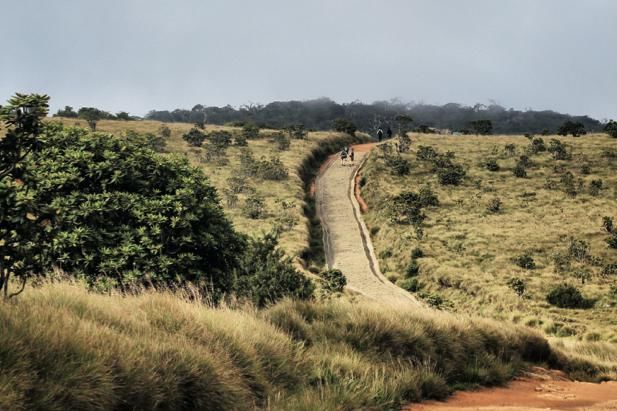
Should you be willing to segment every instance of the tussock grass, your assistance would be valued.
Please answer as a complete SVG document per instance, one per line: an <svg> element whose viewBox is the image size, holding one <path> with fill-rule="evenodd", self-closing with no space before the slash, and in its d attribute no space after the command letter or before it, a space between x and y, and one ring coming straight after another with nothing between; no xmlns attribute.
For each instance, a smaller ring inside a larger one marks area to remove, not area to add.
<svg viewBox="0 0 617 411"><path fill-rule="evenodd" d="M608 290L616 284L617 278L600 274L602 265L617 261L617 252L607 247L607 235L602 228L602 216L617 216L617 163L605 155L605 150L617 150L617 140L602 134L593 134L578 138L555 136L543 136L546 146L554 137L571 148L572 159L556 161L549 152L525 153L531 142L522 136L449 136L412 134L412 152L403 156L411 161L411 174L404 177L392 176L378 150L373 153L364 171L366 182L362 193L369 206L369 213L364 217L373 233L373 242L385 275L395 281L403 276L411 260L411 250L420 246L425 255L418 259L420 292L439 295L445 299L452 310L536 327L549 335L579 340L617 342L617 302ZM426 209L427 218L422 239L418 238L412 227L389 223L386 211L389 197L406 190L416 191L429 184L441 202L439 206ZM418 145L431 146L440 152L453 151L456 155L455 162L465 167L467 175L460 186L441 186L428 164L416 161ZM551 288L564 281L580 288L584 296L595 300L594 308L586 310L559 309L546 303L546 295ZM553 259L556 253L567 254L570 238L586 241L594 258L603 260L600 264L573 262L571 269L561 272L557 270ZM562 189L547 189L547 180L557 181L568 171L573 173L577 184L581 178L585 188L572 198ZM516 178L512 171L522 154L528 154L532 164L527 170L527 178ZM522 299L506 283L513 277L523 279L527 287ZM517 266L512 258L529 253L537 267L528 269ZM498 197L503 205L498 213L487 212L487 203ZM603 188L596 197L590 193L591 180L603 180ZM591 278L583 284L575 275L580 268L589 271ZM497 159L500 171L489 171L485 166L487 159ZM504 150L507 144L515 145L516 155L508 156Z"/></svg>
<svg viewBox="0 0 617 411"><path fill-rule="evenodd" d="M22 410L31 409L59 410L68 409L202 409L225 410L267 409L313 410L373 408L378 409L397 409L401 404L426 398L445 398L454 388L500 384L512 377L528 362L566 367L587 377L603 375L603 369L580 358L570 365L566 352L554 352L544 338L531 329L425 310L414 311L340 300L317 302L284 301L264 311L256 311L250 308L213 308L180 295L162 292L148 292L135 296L104 295L89 293L79 285L55 283L29 290L18 299L0 305L0 409Z"/></svg>

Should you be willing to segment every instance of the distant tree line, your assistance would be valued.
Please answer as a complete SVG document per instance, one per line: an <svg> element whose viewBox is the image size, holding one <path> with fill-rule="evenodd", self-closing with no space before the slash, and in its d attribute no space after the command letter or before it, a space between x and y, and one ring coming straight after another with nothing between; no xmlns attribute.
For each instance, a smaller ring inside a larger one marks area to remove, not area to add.
<svg viewBox="0 0 617 411"><path fill-rule="evenodd" d="M565 122L580 124L588 131L601 131L603 127L601 122L587 116L572 116L551 111L523 111L505 108L497 104L468 106L452 103L440 106L427 104L412 104L393 101L381 101L368 104L357 102L339 104L327 98L315 99L316 100L275 102L265 105L247 105L236 108L229 105L222 107L196 105L190 110L184 109L151 111L146 115L147 119L169 122L178 122L241 125L245 123L253 123L262 127L283 128L293 124L302 124L308 129L319 130L332 129L338 119L345 119L353 123L358 130L373 132L380 128L393 127L397 125L396 117L405 116L413 119L414 129L421 130L447 129L454 132L484 134L556 133Z"/></svg>

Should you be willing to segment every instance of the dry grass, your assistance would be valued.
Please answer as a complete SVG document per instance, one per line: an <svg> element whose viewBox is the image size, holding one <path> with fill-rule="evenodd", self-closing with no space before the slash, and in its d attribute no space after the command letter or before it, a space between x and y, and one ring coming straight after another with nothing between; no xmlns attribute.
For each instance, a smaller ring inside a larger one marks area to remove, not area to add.
<svg viewBox="0 0 617 411"><path fill-rule="evenodd" d="M247 141L255 159L278 157L289 171L289 179L279 181L248 179L258 194L265 199L266 217L259 219L248 219L242 211L242 204L247 195L240 193L238 205L232 208L225 205L225 200L222 193L228 186L228 179L239 172L241 147L230 146L226 153L229 164L222 166L214 162L203 162L204 148L192 147L182 139L182 135L189 131L194 125L186 123L164 123L156 121L134 121L100 120L97 125L97 131L120 135L128 129L141 133L157 133L161 125L165 124L171 129L171 136L167 143L167 150L172 153L176 153L187 156L191 163L203 169L208 178L217 190L225 207L225 211L239 231L251 235L258 235L270 231L281 217L286 217L293 222L293 226L281 234L280 245L290 256L298 257L309 243L309 235L308 222L303 212L304 202L304 185L299 174L299 169L305 159L312 151L316 150L328 140L342 138L341 133L329 132L311 132L305 140L291 140L290 150L280 152L275 145L267 136L275 130L261 130L262 138ZM52 119L71 126L87 127L86 120L62 118ZM206 132L222 129L232 132L240 132L240 128L212 125L206 125ZM283 202L289 204L292 208L284 209Z"/></svg>
<svg viewBox="0 0 617 411"><path fill-rule="evenodd" d="M172 293L152 292L127 297L92 294L79 285L56 283L30 289L17 300L0 305L0 409L22 410L29 409L61 410L66 409L204 409L223 410L270 409L309 410L396 409L402 404L426 398L444 398L453 388L504 383L527 362L584 370L586 377L597 378L612 372L608 365L605 370L584 361L571 363L561 355L553 353L545 340L530 329L424 310L395 309L340 300L317 302L283 302L260 313L251 309L212 308ZM614 366L614 352L607 362Z"/></svg>
<svg viewBox="0 0 617 411"><path fill-rule="evenodd" d="M530 142L522 136L493 136L489 137L420 135L414 134L412 152L407 156L412 162L411 175L404 177L391 176L377 150L365 168L367 183L362 192L370 210L365 219L375 235L373 239L383 272L394 280L400 278L410 260L411 249L419 246L427 256L420 259L420 280L426 293L437 293L446 299L455 311L535 326L551 335L589 341L599 340L617 342L617 301L607 292L617 279L599 276L601 269L585 263L584 268L592 274L592 280L583 285L570 274L556 272L553 260L554 253L567 253L570 237L589 242L591 254L603 259L605 263L617 261L617 251L608 248L606 242L607 234L602 231L602 216L617 216L617 163L602 156L602 151L608 148L617 149L617 140L604 135L588 135L580 138L548 136L543 138L547 144L554 137L571 146L573 158L567 161L556 161L547 152L530 156L534 165L528 171L528 178L515 178L512 171L516 161ZM415 191L429 183L441 202L439 207L428 208L424 239L418 239L412 227L390 224L385 211L389 197L405 190ZM465 165L468 174L461 186L441 186L427 164L416 161L415 152L419 145L431 146L441 152L452 151L456 153L456 162ZM585 295L598 300L594 308L587 310L560 309L548 305L544 297L552 286L565 281L579 286ZM560 173L553 168L559 164L585 182L585 192L572 198L563 191L545 189L546 179L559 180ZM510 277L520 277L528 284L525 298L519 298L505 283ZM512 258L529 251L538 266L533 270L525 270L514 264ZM591 196L587 190L592 179L602 179L605 187L597 197ZM488 158L496 158L502 170L491 173L480 164ZM494 197L500 198L503 204L501 212L494 214L487 211L487 204ZM514 144L518 150L515 157L504 156L505 144ZM584 164L590 165L591 174L583 175L581 169Z"/></svg>

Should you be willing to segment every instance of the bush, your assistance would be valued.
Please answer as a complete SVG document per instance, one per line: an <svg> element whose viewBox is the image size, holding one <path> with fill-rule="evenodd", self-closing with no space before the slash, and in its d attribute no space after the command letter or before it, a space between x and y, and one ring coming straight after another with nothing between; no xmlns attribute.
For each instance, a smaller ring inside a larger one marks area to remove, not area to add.
<svg viewBox="0 0 617 411"><path fill-rule="evenodd" d="M585 164L581 166L581 174L586 175L587 175L591 174L592 171L590 166L589 164Z"/></svg>
<svg viewBox="0 0 617 411"><path fill-rule="evenodd" d="M433 161L437 156L438 155L434 148L429 146L424 146L420 145L417 152L416 157L418 161Z"/></svg>
<svg viewBox="0 0 617 411"><path fill-rule="evenodd" d="M231 145L232 140L232 136L230 132L223 130L217 130L209 133L207 137L213 145L226 148Z"/></svg>
<svg viewBox="0 0 617 411"><path fill-rule="evenodd" d="M403 176L409 174L411 169L411 165L409 161L399 156L391 156L386 160L386 164L389 166L391 174L398 176Z"/></svg>
<svg viewBox="0 0 617 411"><path fill-rule="evenodd" d="M246 123L242 128L242 136L247 140L260 138L259 137L259 132L260 130L258 126L252 123Z"/></svg>
<svg viewBox="0 0 617 411"><path fill-rule="evenodd" d="M235 145L240 147L244 147L248 146L248 142L245 136L241 134L235 134L234 137L234 143Z"/></svg>
<svg viewBox="0 0 617 411"><path fill-rule="evenodd" d="M411 192L403 192L391 199L389 209L391 216L391 220L397 223L420 225L426 217L423 212L422 209L428 205L423 201L427 200L419 195L419 194Z"/></svg>
<svg viewBox="0 0 617 411"><path fill-rule="evenodd" d="M589 260L590 256L589 251L589 243L583 240L577 240L571 237L569 246L568 251L569 256L577 261L581 262L585 262Z"/></svg>
<svg viewBox="0 0 617 411"><path fill-rule="evenodd" d="M416 259L424 257L424 253L422 249L418 247L415 247L411 252L411 257L412 259Z"/></svg>
<svg viewBox="0 0 617 411"><path fill-rule="evenodd" d="M421 286L421 285L417 278L406 278L401 280L397 283L400 287L409 292L416 292L420 290Z"/></svg>
<svg viewBox="0 0 617 411"><path fill-rule="evenodd" d="M511 157L515 155L516 155L516 145L511 143L505 145L504 150L505 155Z"/></svg>
<svg viewBox="0 0 617 411"><path fill-rule="evenodd" d="M552 139L547 150L549 152L552 154L554 159L559 160L570 160L571 156L568 151L566 145L560 141L556 139Z"/></svg>
<svg viewBox="0 0 617 411"><path fill-rule="evenodd" d="M604 216L603 218L602 225L603 229L608 233L612 233L614 228L613 219L612 217L608 216Z"/></svg>
<svg viewBox="0 0 617 411"><path fill-rule="evenodd" d="M126 289L133 286L168 285L190 282L211 292L213 298L230 290L232 280L228 273L235 267L245 242L233 229L219 204L216 192L202 172L183 158L159 155L133 141L101 133L90 133L82 129L50 125L41 139L41 149L29 158L27 165L33 180L32 201L42 206L37 219L46 225L47 238L39 254L48 258L45 271L52 271L52 266L85 278L90 285L105 277L110 285Z"/></svg>
<svg viewBox="0 0 617 411"><path fill-rule="evenodd" d="M264 199L260 196L255 194L246 198L243 208L244 215L248 218L253 219L259 219L265 217L265 204Z"/></svg>
<svg viewBox="0 0 617 411"><path fill-rule="evenodd" d="M601 275L605 277L613 275L617 275L617 263L609 263L602 268Z"/></svg>
<svg viewBox="0 0 617 411"><path fill-rule="evenodd" d="M580 122L575 122L568 120L561 125L556 133L563 136L570 134L575 137L587 134L584 125Z"/></svg>
<svg viewBox="0 0 617 411"><path fill-rule="evenodd" d="M565 284L561 284L550 290L546 297L547 302L552 305L562 308L576 309L577 308L589 308L592 306L592 302L584 298L579 289L571 285Z"/></svg>
<svg viewBox="0 0 617 411"><path fill-rule="evenodd" d="M334 128L336 131L345 133L351 136L355 136L355 132L357 131L357 128L355 124L349 120L344 118L339 118L334 121Z"/></svg>
<svg viewBox="0 0 617 411"><path fill-rule="evenodd" d="M573 277L581 281L581 284L585 284L585 282L591 280L591 275L589 271L582 269L576 269L572 274Z"/></svg>
<svg viewBox="0 0 617 411"><path fill-rule="evenodd" d="M613 232L611 236L606 240L607 243L609 248L616 249L617 249L617 232Z"/></svg>
<svg viewBox="0 0 617 411"><path fill-rule="evenodd" d="M502 205L502 201L499 198L495 197L496 198L491 199L488 204L487 209L490 213L499 213L501 210Z"/></svg>
<svg viewBox="0 0 617 411"><path fill-rule="evenodd" d="M500 166L499 165L495 159L488 159L484 164L484 166L488 171L495 172L500 170Z"/></svg>
<svg viewBox="0 0 617 411"><path fill-rule="evenodd" d="M617 138L617 122L612 120L611 120L605 125L604 130L610 136L614 138Z"/></svg>
<svg viewBox="0 0 617 411"><path fill-rule="evenodd" d="M528 152L532 154L536 154L542 152L546 152L547 148L543 139L541 138L534 138L530 144L528 148Z"/></svg>
<svg viewBox="0 0 617 411"><path fill-rule="evenodd" d="M418 262L414 259L413 258L407 267L405 273L406 277L415 277L419 275L420 269Z"/></svg>
<svg viewBox="0 0 617 411"><path fill-rule="evenodd" d="M534 260L532 256L527 252L513 258L513 262L518 266L524 269L532 270L536 268L536 265Z"/></svg>
<svg viewBox="0 0 617 411"><path fill-rule="evenodd" d="M595 179L590 182L589 191L590 195L594 196L598 196L600 193L603 187L603 181L600 179Z"/></svg>
<svg viewBox="0 0 617 411"><path fill-rule="evenodd" d="M433 191L429 184L421 187L418 193L419 199L420 204L424 207L435 206L439 206L439 201L437 195Z"/></svg>
<svg viewBox="0 0 617 411"><path fill-rule="evenodd" d="M164 125L161 125L158 131L159 135L161 135L163 138L168 139L171 137L171 130L167 125L163 124Z"/></svg>
<svg viewBox="0 0 617 411"><path fill-rule="evenodd" d="M281 132L278 132L274 134L273 139L276 145L278 150L283 151L289 150L291 144L290 140L285 134Z"/></svg>
<svg viewBox="0 0 617 411"><path fill-rule="evenodd" d="M202 131L197 128L193 127L191 130L183 135L182 138L186 141L191 145L196 147L200 147L202 145L206 138L206 136Z"/></svg>
<svg viewBox="0 0 617 411"><path fill-rule="evenodd" d="M286 127L286 131L287 131L290 138L297 139L304 139L307 137L308 133L305 129L304 125L300 124L298 125L293 125Z"/></svg>
<svg viewBox="0 0 617 411"><path fill-rule="evenodd" d="M513 170L513 172L514 176L518 178L525 178L527 177L527 173L525 168L519 161L519 164L518 162Z"/></svg>
<svg viewBox="0 0 617 411"><path fill-rule="evenodd" d="M272 304L285 297L291 297L301 299L308 299L312 297L314 289L313 283L301 273L295 269L291 258L286 255L278 246L277 236L271 233L266 235L262 238L249 240L247 249L242 258L239 267L236 271L236 294L241 298L246 298L252 301L256 306L261 307Z"/></svg>
<svg viewBox="0 0 617 411"><path fill-rule="evenodd" d="M320 275L323 280L323 288L329 292L343 292L344 288L347 283L346 278L340 270L336 269L330 269L322 272Z"/></svg>
<svg viewBox="0 0 617 411"><path fill-rule="evenodd" d="M461 165L455 164L451 164L443 168L439 168L437 172L438 179L441 185L459 185L466 174L465 170Z"/></svg>
<svg viewBox="0 0 617 411"><path fill-rule="evenodd" d="M520 298L524 295L526 288L526 283L521 279L517 277L516 277L509 279L507 283L508 287L512 289Z"/></svg>
<svg viewBox="0 0 617 411"><path fill-rule="evenodd" d="M261 178L265 180L271 180L278 181L287 179L288 175L288 171L287 170L280 159L276 157L269 160L263 159L257 162L257 175Z"/></svg>

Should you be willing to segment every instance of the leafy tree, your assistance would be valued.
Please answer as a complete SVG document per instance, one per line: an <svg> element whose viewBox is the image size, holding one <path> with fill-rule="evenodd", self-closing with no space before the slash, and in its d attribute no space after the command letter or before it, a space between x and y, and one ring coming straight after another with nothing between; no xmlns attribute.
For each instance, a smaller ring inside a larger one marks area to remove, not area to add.
<svg viewBox="0 0 617 411"><path fill-rule="evenodd" d="M90 107L83 107L79 109L78 114L79 118L86 120L91 130L94 131L96 130L96 127L99 120L112 117L109 113L103 111L96 108Z"/></svg>
<svg viewBox="0 0 617 411"><path fill-rule="evenodd" d="M183 135L182 138L186 141L191 145L196 147L200 147L206 139L206 135L202 131L197 128L193 127L191 130Z"/></svg>
<svg viewBox="0 0 617 411"><path fill-rule="evenodd" d="M42 119L47 115L49 104L49 96L36 94L26 95L18 93L8 101L8 105L0 106L0 118L7 129L5 136L0 139L0 289L5 299L18 294L24 289L27 279L36 273L41 272L43 264L41 246L45 232L44 227L48 225L48 220L40 216L40 207L34 199L33 189L38 184L31 174L32 169L27 166L28 157L41 149L42 140L41 135L45 127ZM14 294L8 294L8 286L12 274L21 281L21 289Z"/></svg>
<svg viewBox="0 0 617 411"><path fill-rule="evenodd" d="M484 135L488 135L492 134L493 130L493 126L491 120L475 120L477 121L472 121L468 124L474 133L475 134Z"/></svg>
<svg viewBox="0 0 617 411"><path fill-rule="evenodd" d="M213 145L226 148L231 145L232 137L231 133L225 130L218 130L208 133L207 137Z"/></svg>
<svg viewBox="0 0 617 411"><path fill-rule="evenodd" d="M567 120L558 128L557 134L564 136L570 134L575 137L581 136L586 134L585 126L581 122L575 121Z"/></svg>
<svg viewBox="0 0 617 411"><path fill-rule="evenodd" d="M345 118L339 118L334 121L334 128L336 131L345 133L354 136L356 131L357 131L357 128L355 124L349 120Z"/></svg>
<svg viewBox="0 0 617 411"><path fill-rule="evenodd" d="M121 120L128 121L132 119L128 112L122 111L121 111L116 114L116 119Z"/></svg>
<svg viewBox="0 0 617 411"><path fill-rule="evenodd" d="M76 118L78 117L78 113L74 111L73 107L69 106L65 106L64 109L59 109L55 115L54 116L70 118Z"/></svg>
<svg viewBox="0 0 617 411"><path fill-rule="evenodd" d="M307 137L308 133L305 128L306 127L302 124L297 124L299 125L294 125L288 126L284 129L288 132L289 137L295 139L304 139Z"/></svg>
<svg viewBox="0 0 617 411"><path fill-rule="evenodd" d="M271 232L262 238L249 240L247 250L241 258L240 266L236 271L236 292L239 296L251 300L256 306L261 307L272 304L285 297L292 297L302 299L310 299L314 291L314 284L301 273L295 269L291 258L278 248L278 238Z"/></svg>
<svg viewBox="0 0 617 411"><path fill-rule="evenodd" d="M606 125L605 124L604 131L612 137L615 138L617 138L617 122L612 120L610 120Z"/></svg>

